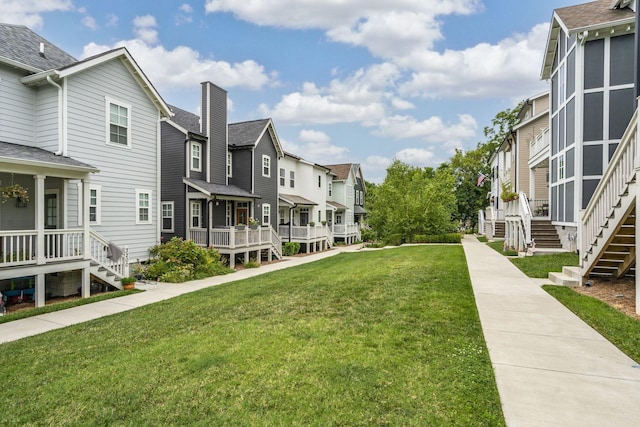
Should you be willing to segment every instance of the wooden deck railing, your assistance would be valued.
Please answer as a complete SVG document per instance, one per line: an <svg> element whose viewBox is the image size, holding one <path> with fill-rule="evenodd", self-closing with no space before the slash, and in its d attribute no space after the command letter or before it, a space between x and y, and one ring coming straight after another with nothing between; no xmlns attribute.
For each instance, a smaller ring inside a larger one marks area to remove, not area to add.
<svg viewBox="0 0 640 427"><path fill-rule="evenodd" d="M90 253L91 259L98 263L103 267L109 270L119 277L124 277L129 276L129 269L128 248L116 248L122 252L120 257L114 257L113 254L114 250L109 248L111 244L106 238L94 231L91 231L90 236Z"/></svg>
<svg viewBox="0 0 640 427"><path fill-rule="evenodd" d="M594 192L589 203L581 216L581 231L580 254L586 254L596 241L601 229L606 226L608 221L620 198L625 192L628 186L635 178L636 168L640 167L637 156L638 152L637 146L638 142L638 110L636 110L604 174Z"/></svg>
<svg viewBox="0 0 640 427"><path fill-rule="evenodd" d="M45 230L43 237L44 241L44 253L38 254L38 232L33 230L0 231L0 267L7 267L20 266L51 262L59 262L84 258L84 229L56 229L54 230Z"/></svg>

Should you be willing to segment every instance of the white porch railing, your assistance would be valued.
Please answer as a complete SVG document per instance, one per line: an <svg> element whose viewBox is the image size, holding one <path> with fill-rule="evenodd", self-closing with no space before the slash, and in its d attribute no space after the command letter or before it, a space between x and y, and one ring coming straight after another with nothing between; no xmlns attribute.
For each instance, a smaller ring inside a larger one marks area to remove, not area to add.
<svg viewBox="0 0 640 427"><path fill-rule="evenodd" d="M281 242L279 237L272 227L268 226L252 227L250 226L213 228L209 230L203 229L190 229L189 232L190 239L200 246L207 246L206 232L209 232L209 246L216 248L231 249L259 247L257 246L271 245L279 257L281 253Z"/></svg>
<svg viewBox="0 0 640 427"><path fill-rule="evenodd" d="M580 253L582 258L596 241L601 229L606 226L608 221L620 198L625 192L628 186L635 178L636 168L640 168L640 163L637 157L638 151L638 128L638 110L636 110L605 172L581 217L581 228ZM583 265L583 271L588 267Z"/></svg>
<svg viewBox="0 0 640 427"><path fill-rule="evenodd" d="M207 229L205 228L191 228L188 230L189 236L189 240L191 240L195 243L200 246L206 246L207 244Z"/></svg>
<svg viewBox="0 0 640 427"><path fill-rule="evenodd" d="M549 217L549 201L546 199L533 199L528 201L529 202L533 217Z"/></svg>
<svg viewBox="0 0 640 427"><path fill-rule="evenodd" d="M508 245L523 251L531 242L531 219L532 215L528 200L525 194L521 192L516 200L510 201L505 204L505 219L506 223L505 230L505 239Z"/></svg>
<svg viewBox="0 0 640 427"><path fill-rule="evenodd" d="M359 224L334 224L333 228L334 236L339 237L350 237L357 236L359 232Z"/></svg>
<svg viewBox="0 0 640 427"><path fill-rule="evenodd" d="M90 255L91 259L99 264L119 277L124 277L129 276L129 269L128 248L117 248L122 251L120 257L114 257L114 250L110 250L111 243L104 237L95 231L91 231L89 244L90 248Z"/></svg>
<svg viewBox="0 0 640 427"><path fill-rule="evenodd" d="M549 148L550 144L550 136L549 127L547 127L542 133L538 135L531 141L530 146L529 155L529 159L535 159L538 154Z"/></svg>
<svg viewBox="0 0 640 427"><path fill-rule="evenodd" d="M54 230L45 230L43 237L44 241L44 253L38 255L37 232L33 230L0 231L0 263L1 267L20 266L51 262L58 262L84 258L84 229L56 229Z"/></svg>

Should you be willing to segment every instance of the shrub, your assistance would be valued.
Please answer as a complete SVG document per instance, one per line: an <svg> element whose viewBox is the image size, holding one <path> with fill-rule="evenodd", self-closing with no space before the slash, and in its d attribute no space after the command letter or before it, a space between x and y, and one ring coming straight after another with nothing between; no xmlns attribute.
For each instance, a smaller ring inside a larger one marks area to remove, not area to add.
<svg viewBox="0 0 640 427"><path fill-rule="evenodd" d="M447 234L429 235L416 235L414 238L414 243L460 243L462 238L461 234L457 233L445 233Z"/></svg>
<svg viewBox="0 0 640 427"><path fill-rule="evenodd" d="M399 246L403 244L404 238L402 234L390 234L385 240L385 244L391 246Z"/></svg>
<svg viewBox="0 0 640 427"><path fill-rule="evenodd" d="M192 241L174 237L168 242L152 247L149 251L152 257L144 274L145 279L157 280L165 282L178 283L224 274L233 271L224 266L219 253L214 248L203 248L198 246Z"/></svg>
<svg viewBox="0 0 640 427"><path fill-rule="evenodd" d="M291 256L299 253L300 249L300 243L296 242L286 242L283 246L283 255L287 256Z"/></svg>
<svg viewBox="0 0 640 427"><path fill-rule="evenodd" d="M361 231L361 235L362 241L367 242L371 242L376 240L377 234L376 232L371 229L362 229Z"/></svg>
<svg viewBox="0 0 640 427"><path fill-rule="evenodd" d="M261 265L254 259L250 259L247 263L244 264L244 267L247 268L257 268Z"/></svg>

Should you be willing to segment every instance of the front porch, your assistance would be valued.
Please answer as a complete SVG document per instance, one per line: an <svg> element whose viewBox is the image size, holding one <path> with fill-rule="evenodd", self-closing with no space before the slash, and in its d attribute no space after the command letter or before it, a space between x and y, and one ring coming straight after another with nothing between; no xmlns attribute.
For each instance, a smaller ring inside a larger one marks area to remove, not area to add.
<svg viewBox="0 0 640 427"><path fill-rule="evenodd" d="M260 264L263 252L269 262L275 257L279 259L282 255L282 241L273 228L269 226L221 226L208 229L204 228L189 228L188 233L189 239L194 241L197 245L205 247L212 247L228 259L229 267L235 268L237 257L243 263L253 260Z"/></svg>
<svg viewBox="0 0 640 427"><path fill-rule="evenodd" d="M286 224L278 226L278 233L282 240L286 242L296 242L301 244L305 249L307 253L312 253L318 251L328 250L332 245L334 236L329 226L325 225L312 225L308 224L304 226L297 226Z"/></svg>

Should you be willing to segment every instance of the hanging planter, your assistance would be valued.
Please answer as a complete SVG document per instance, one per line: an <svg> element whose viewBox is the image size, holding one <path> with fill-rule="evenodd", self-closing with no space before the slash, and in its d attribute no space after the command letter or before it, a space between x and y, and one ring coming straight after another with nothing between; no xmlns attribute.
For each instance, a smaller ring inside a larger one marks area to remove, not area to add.
<svg viewBox="0 0 640 427"><path fill-rule="evenodd" d="M2 203L3 203L12 198L16 198L16 207L26 207L29 199L28 189L18 184L14 184L4 187L0 187L0 191L2 199Z"/></svg>

